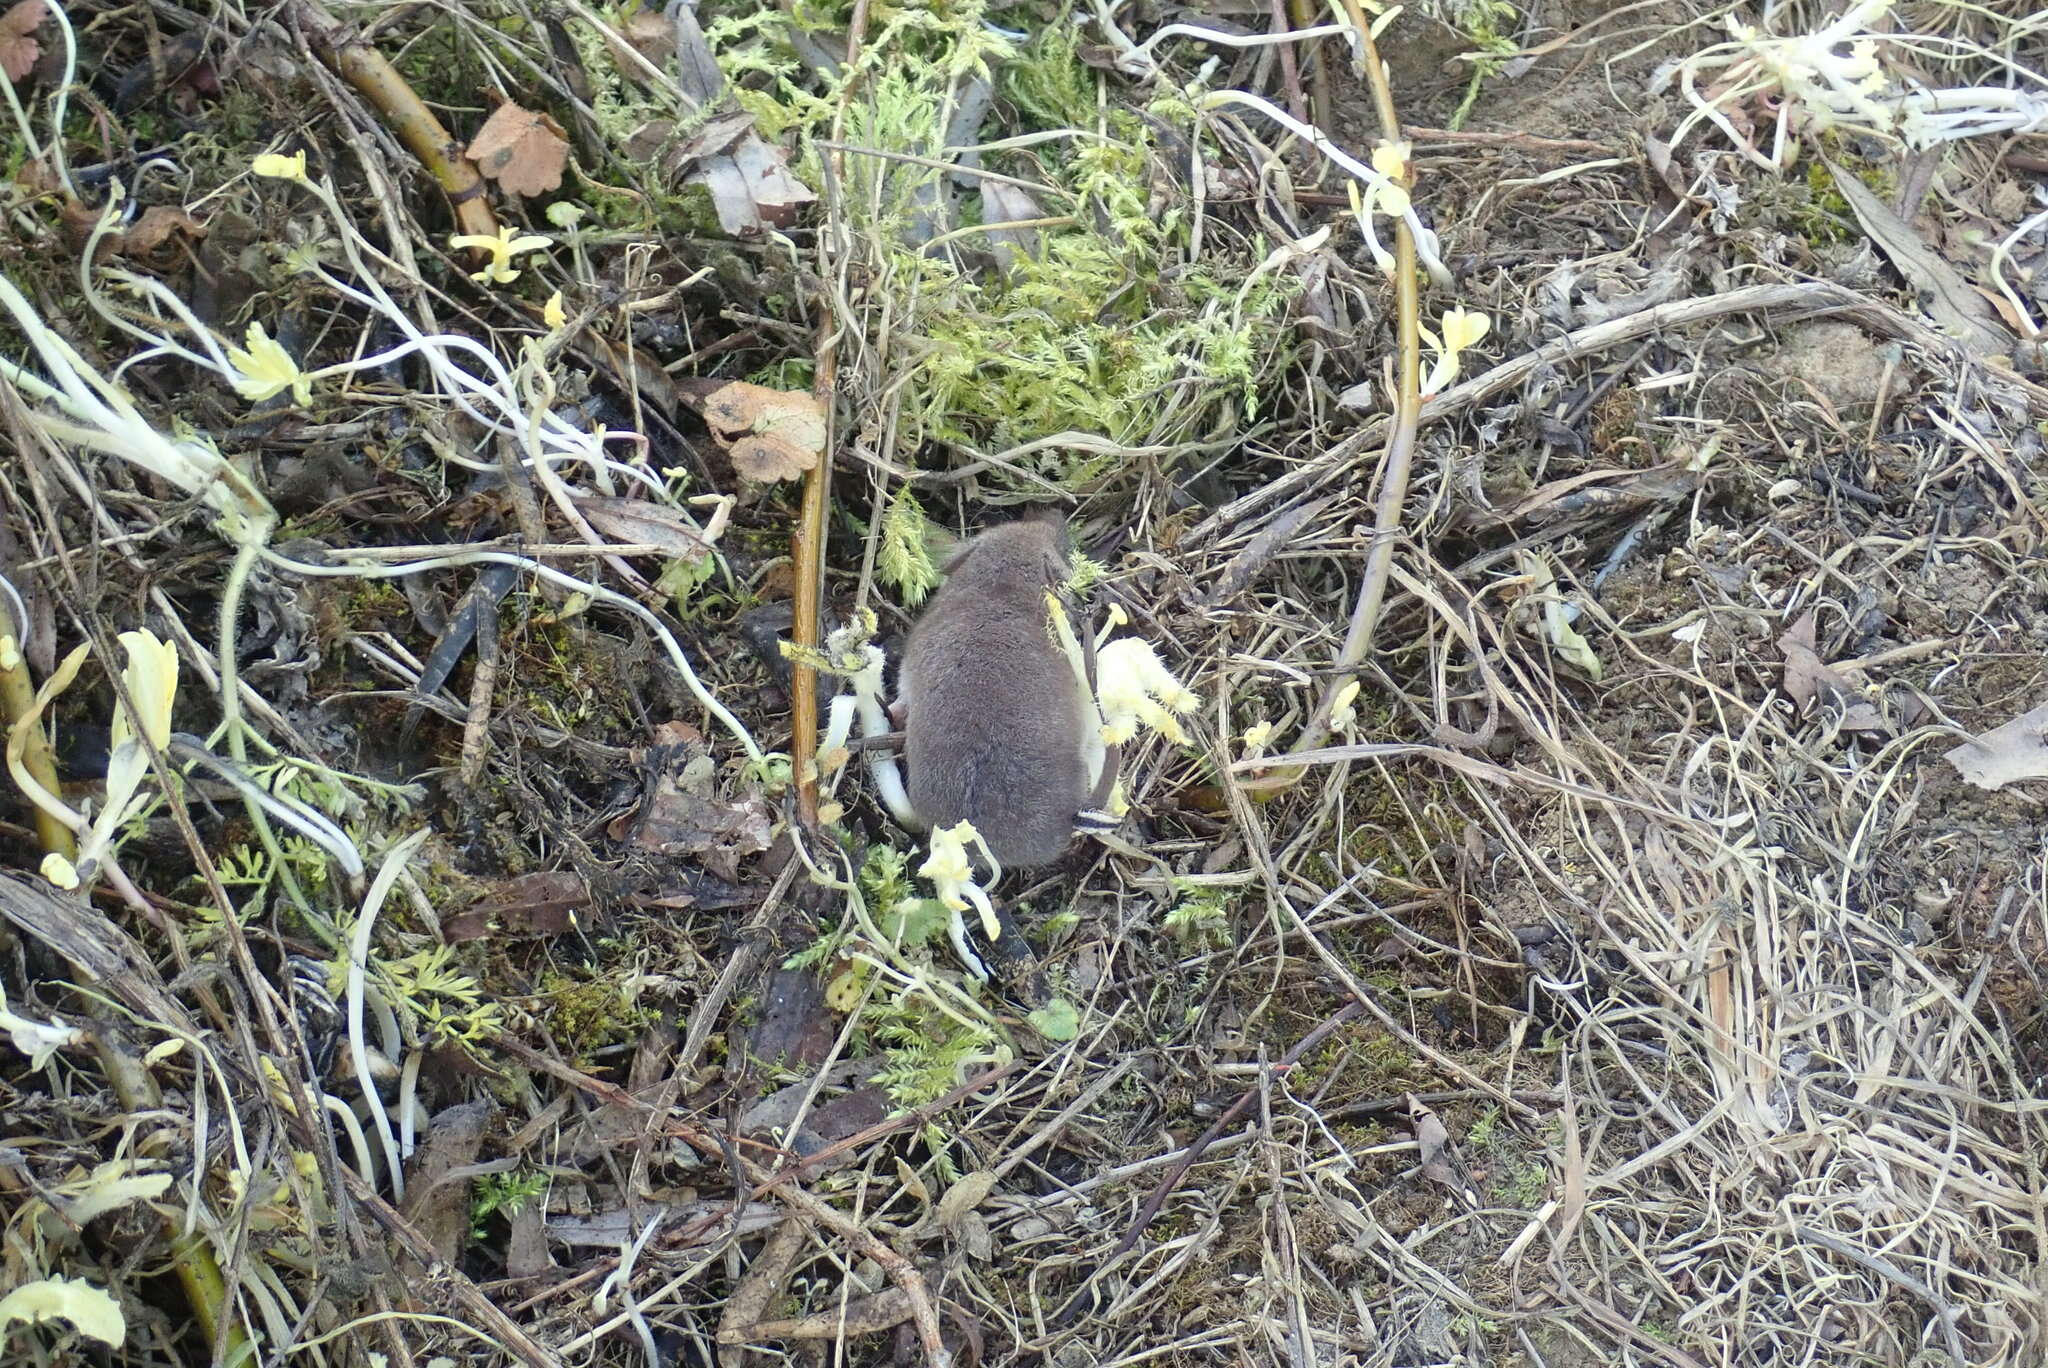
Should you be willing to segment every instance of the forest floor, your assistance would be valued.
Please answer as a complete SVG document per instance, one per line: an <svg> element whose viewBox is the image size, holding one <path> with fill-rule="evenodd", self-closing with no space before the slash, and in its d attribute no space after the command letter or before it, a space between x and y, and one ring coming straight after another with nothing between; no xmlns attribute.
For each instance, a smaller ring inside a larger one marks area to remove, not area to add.
<svg viewBox="0 0 2048 1368"><path fill-rule="evenodd" d="M24 3L0 11L0 82L11 80L0 391L0 697L10 738L0 848L0 1350L6 1364L910 1364L1506 1366L2005 1365L2048 1362L2048 374L2048 20L2025 1L1419 0L1377 29L1381 82L1358 59L1371 3L660 4ZM1121 825L993 885L1004 935L944 903L834 700L870 642L892 663L954 540L1039 505L1070 519L1082 626L1148 641L1193 705L1124 747Z"/></svg>

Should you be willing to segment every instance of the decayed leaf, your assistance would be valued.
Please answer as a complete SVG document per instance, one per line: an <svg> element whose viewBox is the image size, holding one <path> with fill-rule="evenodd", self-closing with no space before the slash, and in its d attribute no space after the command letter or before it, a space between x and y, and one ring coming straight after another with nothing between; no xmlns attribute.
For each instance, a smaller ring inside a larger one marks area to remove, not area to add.
<svg viewBox="0 0 2048 1368"><path fill-rule="evenodd" d="M1966 781L1982 789L1995 791L2010 783L2032 778L2048 778L2048 702L1944 753L1947 760Z"/></svg>
<svg viewBox="0 0 2048 1368"><path fill-rule="evenodd" d="M1411 1095L1408 1099L1410 1123L1417 1142L1422 1174L1470 1200L1471 1195L1451 1146L1448 1130L1434 1111Z"/></svg>
<svg viewBox="0 0 2048 1368"><path fill-rule="evenodd" d="M997 1179L993 1171L981 1170L963 1176L948 1189L938 1204L937 1218L942 1228L954 1229L972 1212L986 1200L995 1188Z"/></svg>
<svg viewBox="0 0 2048 1368"><path fill-rule="evenodd" d="M1923 307L1944 332L1961 340L1983 355L2002 355L2010 350L2012 339L2001 332L1995 311L1968 284L1956 267L1928 246L1915 230L1855 175L1827 161L1833 183L1873 243L1916 289Z"/></svg>
<svg viewBox="0 0 2048 1368"><path fill-rule="evenodd" d="M566 933L574 923L576 911L591 904L590 890L581 876L572 871L536 871L502 881L471 906L444 919L443 936L451 944L484 938L490 935L551 938Z"/></svg>
<svg viewBox="0 0 2048 1368"><path fill-rule="evenodd" d="M806 393L775 390L745 382L733 382L713 392L705 400L703 414L708 424L726 445L736 470L745 479L763 482L793 479L814 467L824 450L826 427L825 412L816 399Z"/></svg>
<svg viewBox="0 0 2048 1368"><path fill-rule="evenodd" d="M784 228L793 223L801 206L814 202L817 196L787 168L787 153L781 146L771 145L751 129L733 148L729 155L745 187L746 208L719 202L720 223L733 233L755 233L766 227Z"/></svg>
<svg viewBox="0 0 2048 1368"><path fill-rule="evenodd" d="M636 81L642 80L648 65L659 71L666 70L675 56L677 47L676 28L657 7L648 7L637 11L618 22L614 35L607 32L607 45L621 74Z"/></svg>
<svg viewBox="0 0 2048 1368"><path fill-rule="evenodd" d="M653 119L630 132L623 145L627 156L652 162L684 184L705 186L724 231L734 236L757 236L767 229L788 226L803 205L813 202L817 196L788 170L785 150L762 139L744 110L715 115L678 142L673 121Z"/></svg>
<svg viewBox="0 0 2048 1368"><path fill-rule="evenodd" d="M163 246L175 233L196 241L206 236L206 225L176 206L159 205L148 208L133 225L121 234L117 252L129 256L147 256Z"/></svg>
<svg viewBox="0 0 2048 1368"><path fill-rule="evenodd" d="M569 145L561 127L546 114L529 111L508 100L496 108L466 150L466 155L477 164L480 174L512 192L524 195L548 194L561 186Z"/></svg>
<svg viewBox="0 0 2048 1368"><path fill-rule="evenodd" d="M19 81L32 70L41 53L41 44L32 36L47 16L44 0L21 0L0 16L0 71L11 81Z"/></svg>
<svg viewBox="0 0 2048 1368"><path fill-rule="evenodd" d="M600 496L584 496L575 501L578 511L598 530L629 544L659 546L665 555L695 559L712 550L704 535L681 512L647 500Z"/></svg>
<svg viewBox="0 0 2048 1368"><path fill-rule="evenodd" d="M716 766L700 740L679 739L669 724L659 729L662 741L646 752L647 790L637 811L616 818L607 831L615 840L628 841L640 849L659 855L694 857L723 880L735 880L739 859L768 848L772 829L767 803L755 793L736 799L721 798L715 791Z"/></svg>
<svg viewBox="0 0 2048 1368"><path fill-rule="evenodd" d="M1853 731L1884 731L1889 729L1878 707L1865 700L1855 683L1822 661L1815 649L1816 637L1815 614L1810 610L1779 638L1778 644L1785 657L1785 692L1803 712L1817 697L1840 704L1843 710L1841 727Z"/></svg>
<svg viewBox="0 0 2048 1368"><path fill-rule="evenodd" d="M984 224L990 227L987 237L1000 265L1007 269L1017 255L1036 256L1039 244L1039 234L1036 228L999 228L994 225L1016 223L1045 218L1045 212L1030 192L1020 187L997 181L986 181L980 188Z"/></svg>

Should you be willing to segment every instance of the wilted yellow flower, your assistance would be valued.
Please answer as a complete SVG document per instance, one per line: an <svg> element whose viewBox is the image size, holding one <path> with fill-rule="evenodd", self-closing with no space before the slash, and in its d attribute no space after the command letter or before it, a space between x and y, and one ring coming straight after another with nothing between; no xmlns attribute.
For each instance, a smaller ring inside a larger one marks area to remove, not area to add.
<svg viewBox="0 0 2048 1368"><path fill-rule="evenodd" d="M567 319L561 292L557 289L543 307L543 322L552 331L565 327Z"/></svg>
<svg viewBox="0 0 2048 1368"><path fill-rule="evenodd" d="M257 176L295 181L303 183L307 181L306 164L306 152L302 149L290 156L276 153L261 153L252 160L251 169Z"/></svg>
<svg viewBox="0 0 2048 1368"><path fill-rule="evenodd" d="M1124 637L1103 646L1097 653L1098 700L1104 723L1102 734L1105 743L1120 744L1133 738L1141 725L1153 728L1175 744L1185 744L1187 739L1173 714L1189 712L1196 704L1196 696L1182 685L1160 661L1150 645L1138 637Z"/></svg>
<svg viewBox="0 0 2048 1368"><path fill-rule="evenodd" d="M1442 333L1441 337L1425 328L1421 330L1423 337L1437 354L1437 359L1423 387L1424 394L1436 394L1455 381L1461 370L1460 353L1484 338L1490 329L1490 317L1484 313L1453 307L1441 316Z"/></svg>
<svg viewBox="0 0 2048 1368"><path fill-rule="evenodd" d="M292 392L294 402L303 407L310 402L311 380L279 343L269 337L259 322L251 322L245 335L246 348L230 348L228 357L237 374L233 384L238 393L252 402L260 402L288 389Z"/></svg>
<svg viewBox="0 0 2048 1368"><path fill-rule="evenodd" d="M40 865L40 872L45 879L57 888L68 891L78 888L80 881L76 870L71 861L61 854L53 851L45 855Z"/></svg>
<svg viewBox="0 0 2048 1368"><path fill-rule="evenodd" d="M1255 753L1262 751L1272 737L1273 725L1269 720L1261 720L1247 729L1241 738L1248 752Z"/></svg>
<svg viewBox="0 0 2048 1368"><path fill-rule="evenodd" d="M1350 731L1355 725L1357 720L1355 702L1360 690L1360 683L1354 679L1345 684L1334 697L1330 715L1330 725L1338 731Z"/></svg>
<svg viewBox="0 0 2048 1368"><path fill-rule="evenodd" d="M523 273L511 265L515 257L551 246L552 239L536 234L520 235L516 226L504 225L496 235L475 234L455 235L450 240L451 247L458 250L475 249L489 253L491 259L479 270L471 273L470 279L485 284L510 284Z"/></svg>
<svg viewBox="0 0 2048 1368"><path fill-rule="evenodd" d="M992 868L997 867L982 838L970 822L963 820L952 827L933 830L930 837L930 855L917 872L933 883L939 902L956 915L972 905L979 913L984 931L991 940L1000 937L1000 925L986 892L976 883L968 850L970 841L980 848Z"/></svg>
<svg viewBox="0 0 2048 1368"><path fill-rule="evenodd" d="M1397 217L1407 213L1411 202L1408 191L1401 183L1408 174L1411 144L1406 141L1392 144L1382 143L1375 148L1371 157L1373 168L1388 178L1387 183L1375 186L1371 198L1381 212Z"/></svg>
<svg viewBox="0 0 2048 1368"><path fill-rule="evenodd" d="M1490 317L1483 313L1454 307L1442 316L1443 338L1446 348L1455 352L1474 345L1485 337L1490 328Z"/></svg>
<svg viewBox="0 0 2048 1368"><path fill-rule="evenodd" d="M129 659L121 674L126 698L117 703L112 722L104 804L80 846L80 861L95 858L109 846L119 828L140 805L136 797L149 770L151 751L163 749L170 740L172 711L177 689L179 663L175 646L144 630L130 630L117 636Z"/></svg>

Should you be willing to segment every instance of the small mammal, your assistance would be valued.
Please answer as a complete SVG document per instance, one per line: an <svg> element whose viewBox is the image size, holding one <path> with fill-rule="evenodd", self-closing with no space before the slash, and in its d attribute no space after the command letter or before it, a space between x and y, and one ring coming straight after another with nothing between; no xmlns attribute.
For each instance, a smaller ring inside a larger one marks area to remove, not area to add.
<svg viewBox="0 0 2048 1368"><path fill-rule="evenodd" d="M1091 793L1083 740L1096 719L1093 702L1049 628L1047 596L1068 577L1067 529L1058 521L1027 519L992 527L970 540L945 568L948 576L912 629L902 661L899 694L904 711L910 804L928 827L939 828L970 820L1001 864L1028 868L1051 863L1065 850Z"/></svg>

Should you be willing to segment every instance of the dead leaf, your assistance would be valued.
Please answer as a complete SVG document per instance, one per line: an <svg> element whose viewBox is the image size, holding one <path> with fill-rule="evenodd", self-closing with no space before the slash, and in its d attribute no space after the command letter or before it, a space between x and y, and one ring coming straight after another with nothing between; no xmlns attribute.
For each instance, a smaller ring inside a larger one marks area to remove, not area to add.
<svg viewBox="0 0 2048 1368"><path fill-rule="evenodd" d="M135 223L118 236L117 254L133 257L147 257L177 234L196 242L207 235L207 226L182 209L174 206L158 205L146 209Z"/></svg>
<svg viewBox="0 0 2048 1368"><path fill-rule="evenodd" d="M1434 1111L1410 1095L1408 1099L1410 1124L1418 1146L1421 1170L1424 1175L1463 1196L1471 1196L1451 1150L1448 1130Z"/></svg>
<svg viewBox="0 0 2048 1368"><path fill-rule="evenodd" d="M701 159L726 152L753 129L752 117L740 109L712 116L699 126L680 144L669 146L676 134L675 122L664 119L652 120L634 129L625 139L623 149L628 156L645 161L661 160L665 170L679 176Z"/></svg>
<svg viewBox="0 0 2048 1368"><path fill-rule="evenodd" d="M1836 186L1867 235L1921 297L1922 306L1944 332L1961 340L1982 355L2007 355L2014 341L1998 324L1996 312L1971 288L1954 265L1927 246L1911 226L1851 172L1826 161Z"/></svg>
<svg viewBox="0 0 2048 1368"><path fill-rule="evenodd" d="M717 1333L720 1344L735 1345L745 1344L752 1335L752 1327L759 1323L784 1292L790 1270L808 1242L807 1229L803 1221L791 1217L772 1231L757 1254L750 1260L743 1277L727 1296Z"/></svg>
<svg viewBox="0 0 2048 1368"><path fill-rule="evenodd" d="M760 990L759 1023L746 1035L745 1043L753 1058L775 1061L783 1068L800 1069L814 1065L828 1057L837 1034L837 1023L825 997L825 988L818 975L807 969L783 968L771 972Z"/></svg>
<svg viewBox="0 0 2048 1368"><path fill-rule="evenodd" d="M428 1240L443 1261L455 1260L469 1237L470 1168L477 1160L487 1128L497 1111L496 1103L486 1099L451 1106L433 1117L425 1137L407 1165L407 1195L403 1213Z"/></svg>
<svg viewBox="0 0 2048 1368"><path fill-rule="evenodd" d="M672 414L681 404L679 392L674 382L648 352L626 340L615 341L598 330L586 329L579 332L574 344L580 352L586 345L597 360L611 371L620 388L651 402Z"/></svg>
<svg viewBox="0 0 2048 1368"><path fill-rule="evenodd" d="M506 1276L515 1280L539 1278L556 1267L547 1245L544 1213L540 1204L527 1201L508 1214L509 1233L506 1243Z"/></svg>
<svg viewBox="0 0 2048 1368"><path fill-rule="evenodd" d="M792 479L814 468L823 452L826 434L825 412L816 399L807 393L776 390L745 382L731 382L706 397L702 414L727 449L737 472L747 480L763 482Z"/></svg>
<svg viewBox="0 0 2048 1368"><path fill-rule="evenodd" d="M676 745L649 746L643 754L648 777L643 800L637 809L614 820L607 829L611 837L657 855L696 857L711 873L728 882L735 881L740 858L767 849L771 834L770 808L757 793L735 800L714 793L716 765L700 740Z"/></svg>
<svg viewBox="0 0 2048 1368"><path fill-rule="evenodd" d="M891 1287L879 1293L836 1301L830 1310L802 1318L760 1321L735 1333L734 1344L779 1340L826 1340L843 1341L857 1336L876 1334L909 1320L913 1313L913 1305L907 1292L899 1287Z"/></svg>
<svg viewBox="0 0 2048 1368"><path fill-rule="evenodd" d="M735 236L756 236L768 229L786 227L793 223L801 206L814 202L817 196L788 170L786 151L768 143L751 127L725 155L710 157L684 177L684 184L704 184L709 190L723 230Z"/></svg>
<svg viewBox="0 0 2048 1368"><path fill-rule="evenodd" d="M697 19L695 2L669 5L676 46L676 78L683 92L695 106L702 108L714 106L726 92L727 83Z"/></svg>
<svg viewBox="0 0 2048 1368"><path fill-rule="evenodd" d="M942 1229L956 1230L964 1219L984 1202L994 1190L997 1179L994 1172L987 1170L979 1170L963 1176L948 1189L939 1202L936 1215Z"/></svg>
<svg viewBox="0 0 2048 1368"><path fill-rule="evenodd" d="M634 81L644 81L647 64L659 71L667 68L677 51L676 28L657 7L639 9L618 23L616 33L607 33L606 37L615 63L621 74Z"/></svg>
<svg viewBox="0 0 2048 1368"><path fill-rule="evenodd" d="M685 185L702 185L708 191L724 232L737 237L757 236L769 228L787 227L804 205L814 202L817 196L788 170L786 151L762 139L747 112L730 111L713 116L677 144L674 121L654 119L634 129L622 144L628 156L648 162Z"/></svg>
<svg viewBox="0 0 2048 1368"><path fill-rule="evenodd" d="M598 496L584 496L576 500L575 507L593 527L628 544L660 546L664 555L695 560L712 549L701 534L681 512L645 500Z"/></svg>
<svg viewBox="0 0 2048 1368"><path fill-rule="evenodd" d="M0 71L11 81L20 81L33 69L42 51L41 44L33 35L47 17L45 0L21 0L0 16Z"/></svg>
<svg viewBox="0 0 2048 1368"><path fill-rule="evenodd" d="M590 891L583 878L571 870L535 872L506 879L473 904L443 920L443 937L450 945L492 936L554 938L567 932L574 923L575 912L591 903Z"/></svg>
<svg viewBox="0 0 2048 1368"><path fill-rule="evenodd" d="M1967 782L1991 792L2021 780L2048 777L2048 702L1946 752L1944 757Z"/></svg>
<svg viewBox="0 0 2048 1368"><path fill-rule="evenodd" d="M558 124L546 114L529 111L508 100L496 108L466 150L466 155L476 164L481 175L513 193L529 196L550 193L561 186L569 148L566 136Z"/></svg>
<svg viewBox="0 0 2048 1368"><path fill-rule="evenodd" d="M983 183L980 189L983 223L991 228L986 236L994 251L998 264L1007 270L1017 256L1033 257L1037 255L1040 237L1036 228L1004 228L995 226L1045 218L1045 210L1027 190L1003 182L990 180Z"/></svg>
<svg viewBox="0 0 2048 1368"><path fill-rule="evenodd" d="M1784 690L1802 713L1818 698L1842 707L1841 729L1849 731L1890 731L1879 708L1865 699L1859 687L1849 678L1822 662L1815 649L1815 613L1810 610L1779 638L1777 643L1785 658Z"/></svg>

